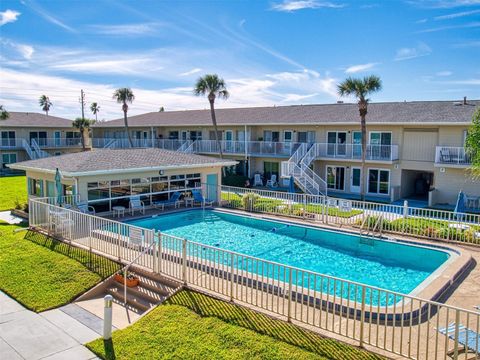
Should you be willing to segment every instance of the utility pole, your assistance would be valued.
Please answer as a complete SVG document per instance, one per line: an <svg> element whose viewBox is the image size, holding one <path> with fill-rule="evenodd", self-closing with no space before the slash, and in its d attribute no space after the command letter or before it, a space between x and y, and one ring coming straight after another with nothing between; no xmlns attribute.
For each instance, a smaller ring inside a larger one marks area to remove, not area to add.
<svg viewBox="0 0 480 360"><path fill-rule="evenodd" d="M85 98L85 94L82 88L81 90L81 96L79 100L80 104L81 102L82 119L84 119L84 114Z"/></svg>

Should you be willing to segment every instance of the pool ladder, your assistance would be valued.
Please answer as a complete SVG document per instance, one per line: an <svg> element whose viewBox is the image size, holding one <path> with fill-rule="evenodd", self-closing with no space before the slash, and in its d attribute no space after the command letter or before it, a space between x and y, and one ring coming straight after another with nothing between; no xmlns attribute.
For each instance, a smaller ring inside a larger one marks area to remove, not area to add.
<svg viewBox="0 0 480 360"><path fill-rule="evenodd" d="M370 215L367 215L364 219L361 225L360 229L360 233L361 237L371 237L376 236L380 237L382 236L383 228L383 222L384 218L383 215L379 215L372 229L370 229L368 225L369 223L369 219L374 217ZM365 230L365 225L367 225L367 227Z"/></svg>

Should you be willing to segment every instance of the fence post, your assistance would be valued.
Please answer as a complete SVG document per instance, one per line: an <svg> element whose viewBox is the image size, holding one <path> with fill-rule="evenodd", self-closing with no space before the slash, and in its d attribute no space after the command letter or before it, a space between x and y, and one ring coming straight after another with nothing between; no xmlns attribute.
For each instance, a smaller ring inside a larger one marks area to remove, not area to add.
<svg viewBox="0 0 480 360"><path fill-rule="evenodd" d="M88 216L88 234L89 248L90 254L92 251L92 243L91 245L92 237L92 231L91 220L92 220L91 216Z"/></svg>
<svg viewBox="0 0 480 360"><path fill-rule="evenodd" d="M186 249L186 239L183 239L182 246L182 279L185 285L187 284L186 273L187 268Z"/></svg>
<svg viewBox="0 0 480 360"><path fill-rule="evenodd" d="M362 285L362 293L361 308L360 327L360 333L359 346L362 347L363 347L364 339L364 332L365 312L365 299L366 293L365 295L366 290L365 285Z"/></svg>
<svg viewBox="0 0 480 360"><path fill-rule="evenodd" d="M233 302L234 281L234 255L235 254L231 253L231 259L230 276L230 301Z"/></svg>
<svg viewBox="0 0 480 360"><path fill-rule="evenodd" d="M158 273L160 274L162 270L161 266L162 262L162 241L162 235L160 231L158 231L158 247L157 252L158 250L157 261L158 262L157 267Z"/></svg>
<svg viewBox="0 0 480 360"><path fill-rule="evenodd" d="M292 293L292 270L293 269L289 268L289 279L288 296L287 321L290 322L291 322L291 311Z"/></svg>
<svg viewBox="0 0 480 360"><path fill-rule="evenodd" d="M453 359L458 359L458 345L460 317L460 310L458 309L456 309L455 318L455 322L454 349Z"/></svg>
<svg viewBox="0 0 480 360"><path fill-rule="evenodd" d="M328 198L326 195L324 198L325 207L324 205L325 211L325 223L328 224L329 211L327 210L329 210L328 203Z"/></svg>

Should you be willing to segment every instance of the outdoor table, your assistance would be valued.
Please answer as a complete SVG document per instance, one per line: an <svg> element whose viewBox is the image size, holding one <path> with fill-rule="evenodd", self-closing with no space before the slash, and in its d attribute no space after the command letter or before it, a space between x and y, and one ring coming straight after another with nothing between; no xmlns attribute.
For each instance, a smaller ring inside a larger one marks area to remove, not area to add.
<svg viewBox="0 0 480 360"><path fill-rule="evenodd" d="M185 203L186 208L187 207L189 206L193 207L194 203L194 198L192 197L185 197L184 199Z"/></svg>
<svg viewBox="0 0 480 360"><path fill-rule="evenodd" d="M125 207L123 206L113 206L112 208L113 214L113 216L114 218L116 213L117 215L117 217L124 216L125 216Z"/></svg>

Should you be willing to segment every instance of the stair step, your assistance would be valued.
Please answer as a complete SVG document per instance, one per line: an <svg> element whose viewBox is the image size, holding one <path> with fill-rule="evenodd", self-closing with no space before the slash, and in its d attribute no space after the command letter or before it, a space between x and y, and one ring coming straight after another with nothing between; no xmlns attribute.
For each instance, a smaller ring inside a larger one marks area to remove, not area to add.
<svg viewBox="0 0 480 360"><path fill-rule="evenodd" d="M129 287L127 290L127 295L130 293L142 298L149 302L153 304L157 304L161 302L168 296L168 292L156 292L149 288L145 287L141 280L140 281L139 285L135 287ZM124 288L124 284L119 283L115 284L121 289L121 293L123 294Z"/></svg>
<svg viewBox="0 0 480 360"><path fill-rule="evenodd" d="M145 311L156 305L156 303L148 300L136 292L130 290L134 288L129 288L127 292L127 304L138 310ZM107 289L107 292L122 303L124 302L124 295L123 286L118 283L115 283Z"/></svg>

